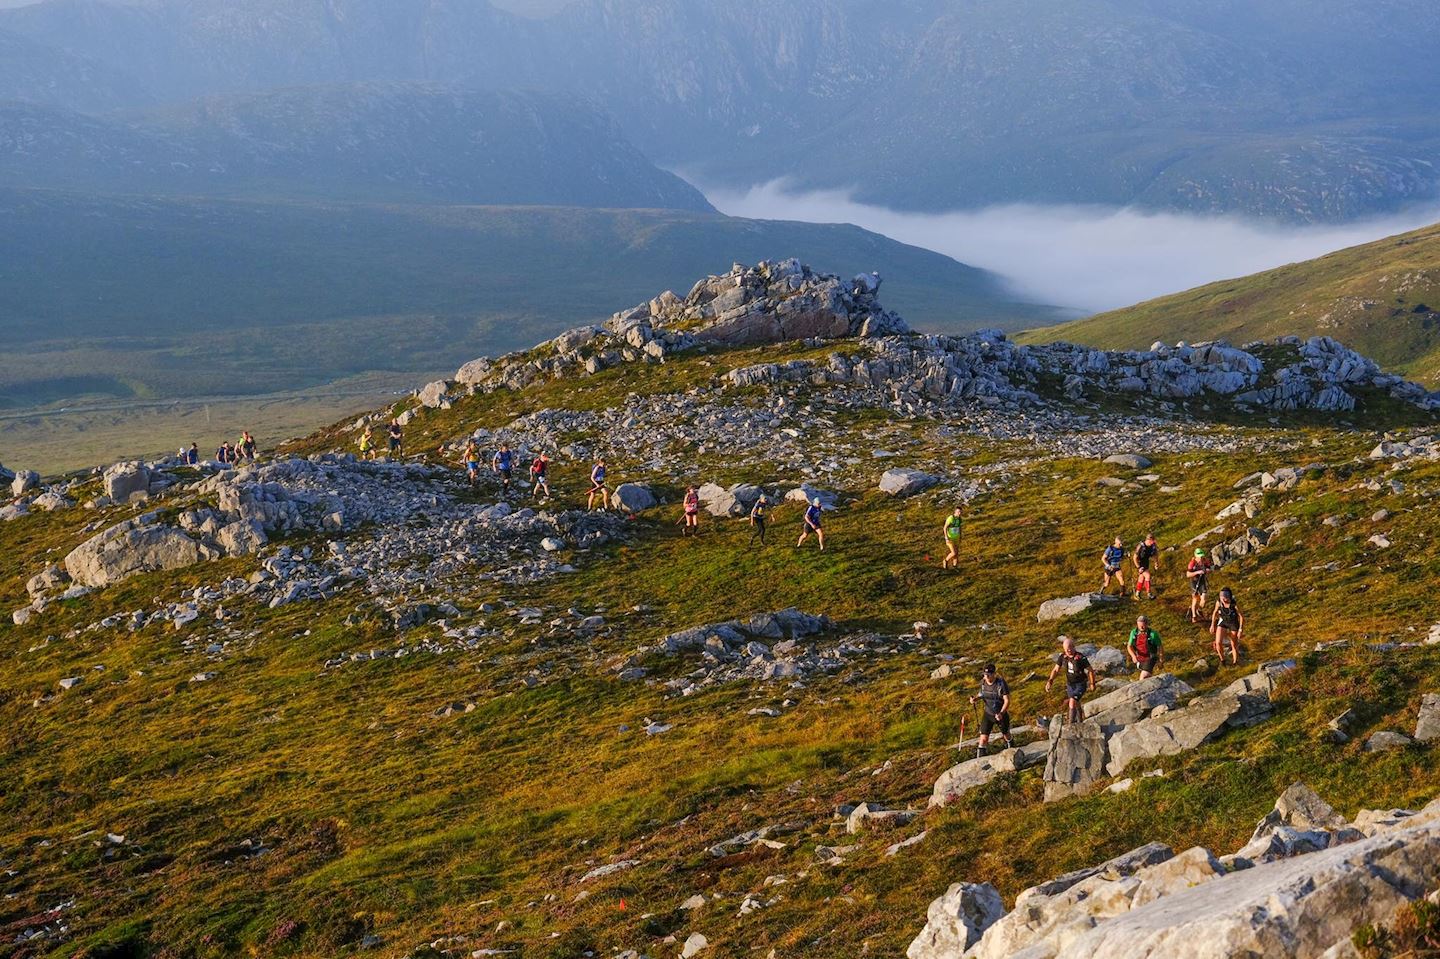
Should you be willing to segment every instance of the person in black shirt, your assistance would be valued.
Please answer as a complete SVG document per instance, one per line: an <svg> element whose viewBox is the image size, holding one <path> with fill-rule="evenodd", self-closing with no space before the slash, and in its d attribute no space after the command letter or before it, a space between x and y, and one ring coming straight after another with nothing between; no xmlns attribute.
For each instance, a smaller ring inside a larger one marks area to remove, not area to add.
<svg viewBox="0 0 1440 959"><path fill-rule="evenodd" d="M1065 674L1068 717L1068 722L1073 724L1084 720L1084 713L1081 701L1086 691L1094 691L1096 684L1096 676L1088 658L1077 651L1073 640L1070 636L1061 636L1060 640L1062 647L1062 653L1052 670L1046 684L1046 692L1051 690L1055 679L1063 670Z"/></svg>
<svg viewBox="0 0 1440 959"><path fill-rule="evenodd" d="M1211 630L1214 638L1213 650L1223 666L1225 642L1227 638L1231 657L1232 665L1238 664L1238 650L1246 619L1239 609L1232 591L1228 586L1221 590L1219 599L1212 615Z"/></svg>
<svg viewBox="0 0 1440 959"><path fill-rule="evenodd" d="M1149 600L1155 600L1155 595L1151 579L1152 567L1155 563L1159 552L1157 542L1153 534L1149 534L1136 548L1133 555L1133 561L1137 571L1137 577L1134 598L1138 601L1144 592Z"/></svg>
<svg viewBox="0 0 1440 959"><path fill-rule="evenodd" d="M978 693L968 698L971 704L979 700L983 705L978 751L983 754L987 748L991 732L998 725L1007 749L1014 748L1010 733L1011 723L1010 715L1011 695L1009 684L1002 678L998 677L995 664L985 664Z"/></svg>

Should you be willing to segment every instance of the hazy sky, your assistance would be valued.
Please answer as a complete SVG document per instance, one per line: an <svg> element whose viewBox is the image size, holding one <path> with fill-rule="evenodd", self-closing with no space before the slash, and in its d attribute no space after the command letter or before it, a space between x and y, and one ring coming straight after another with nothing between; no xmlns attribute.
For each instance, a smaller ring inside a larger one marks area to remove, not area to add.
<svg viewBox="0 0 1440 959"><path fill-rule="evenodd" d="M570 0L490 0L494 5L515 12L530 15L544 15L552 12L564 6ZM40 0L0 0L0 8L15 7L28 5Z"/></svg>
<svg viewBox="0 0 1440 959"><path fill-rule="evenodd" d="M1099 207L1018 205L940 214L905 213L856 203L844 192L789 193L779 181L745 191L705 190L715 207L728 214L755 218L851 223L1004 275L1021 295L1040 302L1095 311L1120 307L1221 279L1237 277L1425 226L1440 220L1440 209L1430 207L1388 217L1337 225L1287 227L1234 217L1206 217Z"/></svg>

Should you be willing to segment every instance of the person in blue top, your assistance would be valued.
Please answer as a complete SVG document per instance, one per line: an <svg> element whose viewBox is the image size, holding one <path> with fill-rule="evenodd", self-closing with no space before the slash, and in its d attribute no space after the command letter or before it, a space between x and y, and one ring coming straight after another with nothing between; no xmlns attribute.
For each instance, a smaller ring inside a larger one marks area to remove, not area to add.
<svg viewBox="0 0 1440 959"><path fill-rule="evenodd" d="M492 460L492 469L501 476L502 484L502 495L509 494L513 473L513 454L507 444L501 444Z"/></svg>
<svg viewBox="0 0 1440 959"><path fill-rule="evenodd" d="M200 460L200 456L197 443L193 441L185 455L185 461L188 466L197 466Z"/></svg>
<svg viewBox="0 0 1440 959"><path fill-rule="evenodd" d="M1126 553L1122 537L1116 537L1112 545L1106 548L1102 557L1102 565L1104 573L1104 580L1101 592L1107 593L1113 576L1119 588L1119 595L1125 596L1125 583L1123 569Z"/></svg>
<svg viewBox="0 0 1440 959"><path fill-rule="evenodd" d="M812 531L816 535L820 550L824 551L824 534L822 520L822 508L820 499L816 496L806 510L803 519L802 532L797 544L797 548L804 543Z"/></svg>
<svg viewBox="0 0 1440 959"><path fill-rule="evenodd" d="M587 509L593 509L596 495L600 495L601 508L605 508L609 494L609 489L606 483L607 470L605 462L603 458L597 460L592 470L590 479L592 483L587 502Z"/></svg>

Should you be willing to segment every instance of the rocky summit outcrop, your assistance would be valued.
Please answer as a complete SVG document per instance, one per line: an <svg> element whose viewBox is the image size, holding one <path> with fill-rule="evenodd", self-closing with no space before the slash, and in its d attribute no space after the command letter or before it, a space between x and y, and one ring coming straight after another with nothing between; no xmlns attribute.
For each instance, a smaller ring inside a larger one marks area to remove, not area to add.
<svg viewBox="0 0 1440 959"><path fill-rule="evenodd" d="M519 388L533 381L592 374L623 363L663 361L670 354L704 345L749 346L800 340L890 336L909 333L909 326L897 315L884 309L878 302L879 278L869 273L848 282L835 275L817 273L794 258L748 266L736 263L728 273L701 279L684 298L670 291L613 316L602 326L586 326L567 331L534 350L471 361L456 371L455 383L472 389ZM438 405L449 389L444 382L428 385L422 399L428 405Z"/></svg>
<svg viewBox="0 0 1440 959"><path fill-rule="evenodd" d="M1355 956L1349 937L1362 925L1386 923L1400 907L1423 896L1440 882L1440 798L1418 811L1362 811L1349 824L1302 784L1288 788L1244 851L1252 851L1287 831L1309 837L1252 860L1241 855L1218 857L1199 846L1178 854L1155 842L1093 868L1072 873L1020 893L1011 912L995 917L993 886L958 882L932 904L925 925L906 951L909 959L1226 959L1239 955L1267 959L1337 959Z"/></svg>

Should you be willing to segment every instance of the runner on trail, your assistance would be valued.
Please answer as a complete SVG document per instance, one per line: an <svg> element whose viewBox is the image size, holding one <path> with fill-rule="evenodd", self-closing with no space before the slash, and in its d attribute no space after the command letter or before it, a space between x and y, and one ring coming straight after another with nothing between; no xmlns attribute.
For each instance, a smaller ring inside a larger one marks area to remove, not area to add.
<svg viewBox="0 0 1440 959"><path fill-rule="evenodd" d="M1096 675L1087 657L1078 652L1071 636L1061 636L1062 654L1052 669L1046 684L1046 692L1050 691L1057 676L1063 671L1065 675L1068 717L1067 722L1073 724L1084 720L1082 700L1087 691L1094 691L1096 684Z"/></svg>
<svg viewBox="0 0 1440 959"><path fill-rule="evenodd" d="M942 568L959 567L959 551L962 535L962 511L961 507L956 507L951 515L947 517L943 525L943 531L947 549L947 553L942 563Z"/></svg>
<svg viewBox="0 0 1440 959"><path fill-rule="evenodd" d="M816 535L820 550L824 551L824 535L822 519L822 507L820 498L816 496L806 510L803 519L802 533L797 543L797 548L803 544L812 531Z"/></svg>
<svg viewBox="0 0 1440 959"><path fill-rule="evenodd" d="M1160 634L1150 627L1148 617L1142 614L1137 619L1135 628L1131 630L1127 644L1127 652L1132 662L1139 668L1139 679L1148 679L1163 662L1163 652Z"/></svg>
<svg viewBox="0 0 1440 959"><path fill-rule="evenodd" d="M698 535L698 520L700 508L700 501L698 492L694 486L688 486L683 501L683 517L684 529L681 535Z"/></svg>
<svg viewBox="0 0 1440 959"><path fill-rule="evenodd" d="M242 431L242 436L238 448L239 455L248 461L254 462L256 458L257 448L257 444L252 434L247 431Z"/></svg>
<svg viewBox="0 0 1440 959"><path fill-rule="evenodd" d="M765 540L767 513L769 505L768 499L762 492L752 507L749 517L751 529L751 536L748 544L752 548L758 535L761 546L765 545Z"/></svg>
<svg viewBox="0 0 1440 959"><path fill-rule="evenodd" d="M1190 610L1190 622L1195 623L1201 622L1204 608L1207 604L1208 576L1213 569L1213 564L1203 549L1197 548L1187 567L1187 572L1192 594Z"/></svg>
<svg viewBox="0 0 1440 959"><path fill-rule="evenodd" d="M501 476L502 486L502 496L509 494L513 473L513 459L514 455L507 444L502 443L492 459L492 470Z"/></svg>
<svg viewBox="0 0 1440 959"><path fill-rule="evenodd" d="M217 450L216 455L216 460L224 467L229 468L235 461L235 454L232 446L228 441L224 441Z"/></svg>
<svg viewBox="0 0 1440 959"><path fill-rule="evenodd" d="M543 499L549 500L551 494L548 482L548 469L550 461L548 456L542 451L535 457L530 467L530 474L533 484L533 495L539 499L543 489Z"/></svg>
<svg viewBox="0 0 1440 959"><path fill-rule="evenodd" d="M597 460L592 469L590 478L592 483L587 502L587 509L593 509L595 497L597 493L601 495L601 509L605 508L609 495L609 489L606 483L607 468L604 459L602 458Z"/></svg>
<svg viewBox="0 0 1440 959"><path fill-rule="evenodd" d="M373 459L375 454L374 447L374 439L372 429L368 424L362 432L358 442L359 451L363 460L368 460Z"/></svg>
<svg viewBox="0 0 1440 959"><path fill-rule="evenodd" d="M463 456L466 465L468 480L471 487L475 487L478 482L480 467L480 451L476 440L472 437L467 442Z"/></svg>
<svg viewBox="0 0 1440 959"><path fill-rule="evenodd" d="M983 707L978 748L982 754L987 748L992 730L998 725L1007 750L1014 745L1010 735L1011 723L1010 713L1011 691L1007 682L998 676L995 665L989 662L984 667L978 693L968 698L972 705L978 700L982 702Z"/></svg>
<svg viewBox="0 0 1440 959"><path fill-rule="evenodd" d="M1223 666L1224 660L1224 647L1228 638L1232 665L1238 664L1238 654L1239 642L1243 634L1245 618L1239 609L1230 587L1225 587L1220 591L1220 595L1212 615L1211 630L1214 636L1213 649Z"/></svg>
<svg viewBox="0 0 1440 959"><path fill-rule="evenodd" d="M1104 580L1101 593L1107 593L1113 576L1119 588L1119 595L1123 597L1125 590L1125 582L1123 568L1125 556L1124 542L1122 538L1117 536L1111 545L1106 548L1102 555L1102 564L1104 575Z"/></svg>
<svg viewBox="0 0 1440 959"><path fill-rule="evenodd" d="M1139 601L1143 592L1149 600L1155 600L1155 595L1151 579L1152 571L1152 566L1156 564L1159 550L1154 534L1148 534L1142 542L1137 545L1133 555L1133 559L1137 572L1137 577L1134 598Z"/></svg>
<svg viewBox="0 0 1440 959"><path fill-rule="evenodd" d="M388 427L388 447L390 455L397 457L402 455L403 443L403 430L398 419L392 419Z"/></svg>
<svg viewBox="0 0 1440 959"><path fill-rule="evenodd" d="M197 443L192 441L189 448L184 457L185 463L190 466L198 466L200 460L200 456Z"/></svg>

